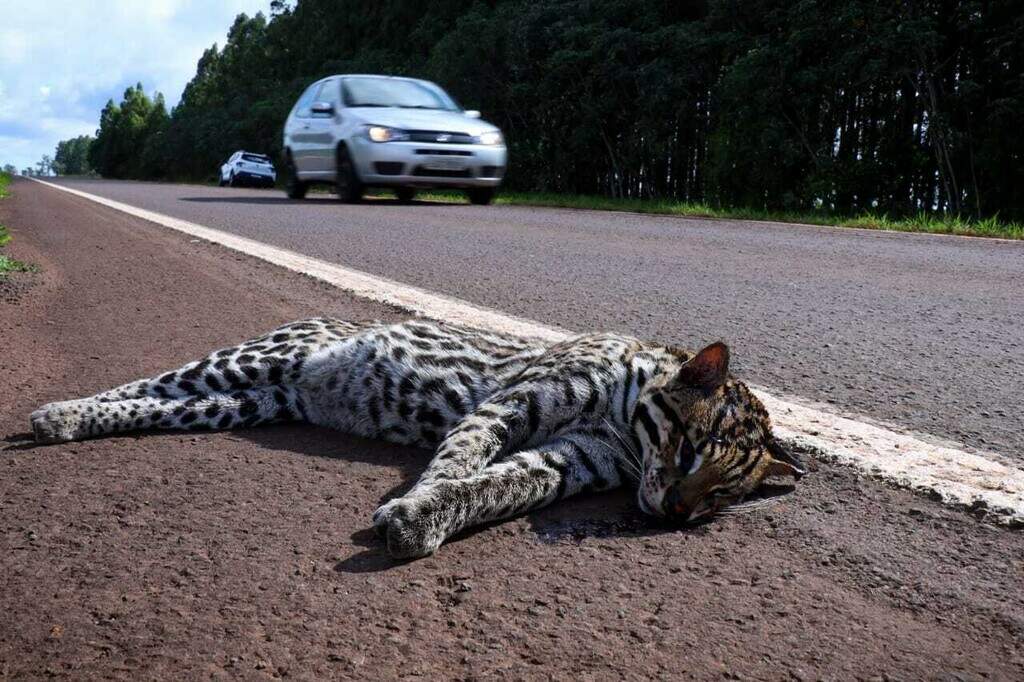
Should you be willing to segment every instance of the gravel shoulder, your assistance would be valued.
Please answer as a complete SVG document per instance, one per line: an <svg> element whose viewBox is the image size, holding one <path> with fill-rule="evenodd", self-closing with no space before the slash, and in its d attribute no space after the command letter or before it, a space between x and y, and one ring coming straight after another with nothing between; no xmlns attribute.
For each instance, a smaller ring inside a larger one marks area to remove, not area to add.
<svg viewBox="0 0 1024 682"><path fill-rule="evenodd" d="M850 471L820 463L796 490L768 508L683 531L646 527L625 493L584 498L463 536L427 559L396 565L368 528L375 505L409 485L427 454L303 425L209 434L158 433L44 447L24 445L28 413L43 402L83 395L174 366L292 319L315 315L390 319L400 314L317 283L36 184L18 180L0 207L0 219L12 229L11 255L40 265L34 284L0 305L0 473L0 678L315 677L391 678L412 675L464 679L499 674L513 678L871 679L1020 679L1024 674L1024 534L998 529L909 493L885 488Z"/></svg>

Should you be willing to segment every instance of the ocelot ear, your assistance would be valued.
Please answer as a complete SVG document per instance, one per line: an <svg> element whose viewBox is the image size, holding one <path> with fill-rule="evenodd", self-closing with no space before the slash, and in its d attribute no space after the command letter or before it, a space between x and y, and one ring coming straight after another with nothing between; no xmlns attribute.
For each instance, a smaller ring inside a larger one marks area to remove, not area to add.
<svg viewBox="0 0 1024 682"><path fill-rule="evenodd" d="M798 480L807 473L806 467L798 457L787 450L772 436L767 448L771 461L768 466L767 475L786 476L791 476Z"/></svg>
<svg viewBox="0 0 1024 682"><path fill-rule="evenodd" d="M682 366L676 378L676 383L681 386L699 389L706 393L710 393L725 383L728 374L729 356L729 349L723 342L716 342L704 348Z"/></svg>

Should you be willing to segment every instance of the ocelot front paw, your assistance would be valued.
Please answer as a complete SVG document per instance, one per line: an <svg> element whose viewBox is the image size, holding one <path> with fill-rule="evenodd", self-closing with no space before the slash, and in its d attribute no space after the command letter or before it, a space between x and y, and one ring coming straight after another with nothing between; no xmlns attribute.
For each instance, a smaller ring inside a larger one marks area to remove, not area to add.
<svg viewBox="0 0 1024 682"><path fill-rule="evenodd" d="M418 495L392 499L377 509L373 516L374 526L386 543L388 551L395 559L408 559L428 556L434 553L447 536L444 527L444 520L430 497Z"/></svg>
<svg viewBox="0 0 1024 682"><path fill-rule="evenodd" d="M30 414L30 422L36 442L49 444L66 442L81 439L87 435L87 431L84 427L85 423L85 409L81 401L73 400L46 404Z"/></svg>

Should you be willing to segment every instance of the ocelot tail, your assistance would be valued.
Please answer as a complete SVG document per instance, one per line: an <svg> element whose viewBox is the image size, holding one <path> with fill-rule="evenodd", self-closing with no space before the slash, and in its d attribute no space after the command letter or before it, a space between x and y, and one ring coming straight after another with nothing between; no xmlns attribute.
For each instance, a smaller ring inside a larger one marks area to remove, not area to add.
<svg viewBox="0 0 1024 682"><path fill-rule="evenodd" d="M581 335L553 345L421 319L386 325L319 318L292 323L236 347L224 349L158 377L136 381L90 397L45 405L30 416L36 441L55 443L138 429L225 429L298 419L355 434L430 449L435 454L410 492L377 508L372 520L396 558L431 555L447 537L469 526L514 516L581 492L610 490L624 484L636 485L638 506L647 514L684 522L706 517L744 498L769 475L802 475L805 469L774 438L766 409L745 385L728 374L729 350L717 342L696 353L613 334Z"/></svg>

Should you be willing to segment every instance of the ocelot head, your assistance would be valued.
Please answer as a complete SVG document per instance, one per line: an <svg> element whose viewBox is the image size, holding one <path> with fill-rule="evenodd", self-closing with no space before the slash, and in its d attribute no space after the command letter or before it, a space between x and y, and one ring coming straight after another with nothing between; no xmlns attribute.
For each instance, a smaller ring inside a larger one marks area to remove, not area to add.
<svg viewBox="0 0 1024 682"><path fill-rule="evenodd" d="M687 523L711 515L726 507L741 502L769 476L778 475L800 477L806 472L800 460L785 450L774 436L767 410L745 385L728 374L729 350L724 343L714 343L689 358L675 374L662 381L649 384L638 398L632 417L632 426L641 445L642 470L638 493L638 504L645 513Z"/></svg>

